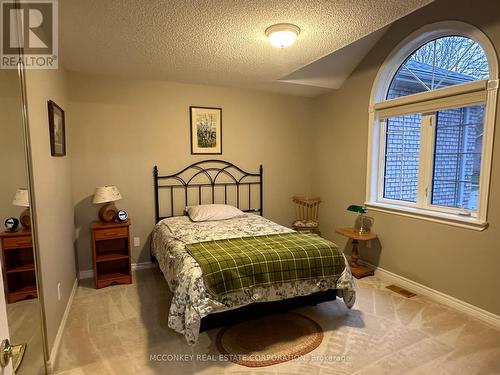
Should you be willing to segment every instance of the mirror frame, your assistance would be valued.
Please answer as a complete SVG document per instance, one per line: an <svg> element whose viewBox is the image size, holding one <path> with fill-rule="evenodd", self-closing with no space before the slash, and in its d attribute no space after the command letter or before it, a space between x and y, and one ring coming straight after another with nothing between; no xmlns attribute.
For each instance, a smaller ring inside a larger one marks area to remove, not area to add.
<svg viewBox="0 0 500 375"><path fill-rule="evenodd" d="M43 284L41 278L41 263L40 261L38 231L36 223L37 222L36 205L33 174L33 168L30 136L28 116L28 112L27 93L25 71L24 65L22 59L18 64L18 73L21 89L21 102L23 134L24 152L29 195L31 227L35 269L37 290L37 297L39 305L40 319L44 364L43 365L45 374L48 374L47 363L49 359L46 325L44 301L43 296ZM19 56L23 56L21 53Z"/></svg>
<svg viewBox="0 0 500 375"><path fill-rule="evenodd" d="M39 250L39 241L37 225L37 216L33 172L33 161L28 114L27 88L26 81L26 70L24 64L24 49L19 46L18 51L19 60L17 68L20 86L21 98L22 128L23 134L24 152L29 195L31 219L31 227L37 290L37 297L39 305L41 338L43 350L43 368L46 374L48 374L48 363L50 356L48 349L44 300L43 295L43 285L41 276L42 274ZM17 21L17 34L22 36L21 23ZM20 0L14 0L16 6L20 7Z"/></svg>

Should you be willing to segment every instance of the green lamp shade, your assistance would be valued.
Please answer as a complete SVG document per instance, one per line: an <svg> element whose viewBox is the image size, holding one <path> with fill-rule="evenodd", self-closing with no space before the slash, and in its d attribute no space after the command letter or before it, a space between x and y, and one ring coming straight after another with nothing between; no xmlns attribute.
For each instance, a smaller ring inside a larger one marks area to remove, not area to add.
<svg viewBox="0 0 500 375"><path fill-rule="evenodd" d="M346 209L349 211L356 212L362 214L366 213L366 211L367 211L365 207L357 205L351 205Z"/></svg>

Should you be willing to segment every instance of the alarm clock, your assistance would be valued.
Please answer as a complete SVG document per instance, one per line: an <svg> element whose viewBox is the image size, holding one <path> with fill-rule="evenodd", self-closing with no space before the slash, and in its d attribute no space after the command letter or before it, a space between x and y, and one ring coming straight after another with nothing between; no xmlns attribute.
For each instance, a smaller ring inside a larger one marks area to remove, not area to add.
<svg viewBox="0 0 500 375"><path fill-rule="evenodd" d="M10 217L6 219L4 224L6 229L13 232L17 230L19 224L19 220L13 217Z"/></svg>
<svg viewBox="0 0 500 375"><path fill-rule="evenodd" d="M128 213L124 210L119 210L116 217L119 222L125 222L128 218Z"/></svg>

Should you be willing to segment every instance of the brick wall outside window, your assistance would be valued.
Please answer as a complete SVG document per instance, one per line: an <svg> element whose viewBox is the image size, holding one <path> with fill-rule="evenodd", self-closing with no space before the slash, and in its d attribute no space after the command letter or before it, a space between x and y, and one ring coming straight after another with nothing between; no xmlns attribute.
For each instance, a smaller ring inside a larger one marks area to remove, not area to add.
<svg viewBox="0 0 500 375"><path fill-rule="evenodd" d="M434 174L434 182L432 192L432 204L451 207L461 207L471 209L477 209L477 197L480 161L484 105L440 111L437 115ZM420 115L406 115L388 119L387 124L384 198L415 202L417 193L420 138ZM412 89L411 85L397 84L391 86L391 97L398 97L416 93L422 91L417 88Z"/></svg>

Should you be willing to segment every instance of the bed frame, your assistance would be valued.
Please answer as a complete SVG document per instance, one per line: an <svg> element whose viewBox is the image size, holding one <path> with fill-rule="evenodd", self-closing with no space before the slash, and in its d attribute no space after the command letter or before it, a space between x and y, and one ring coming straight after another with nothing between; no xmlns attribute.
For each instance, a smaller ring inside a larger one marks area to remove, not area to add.
<svg viewBox="0 0 500 375"><path fill-rule="evenodd" d="M210 159L194 163L173 175L160 175L157 166L153 167L154 187L155 215L156 223L165 218L184 215L184 208L191 204L201 204L218 203L231 204L239 208L243 211L257 213L263 216L263 168L261 164L258 173L248 173L234 164L223 160ZM245 306L229 311L214 313L202 318L200 331L218 327L271 314L317 304L322 302L336 300L337 290L329 290L311 294L311 295L273 302L261 302ZM259 191L258 206L255 202L255 190ZM166 211L166 217L159 214ZM184 204L175 203L179 201Z"/></svg>
<svg viewBox="0 0 500 375"><path fill-rule="evenodd" d="M156 223L165 218L183 215L185 207L192 204L201 204L218 203L231 204L245 212L253 212L263 215L263 168L261 164L258 173L250 173L227 161L211 159L197 162L172 175L159 175L157 165L153 168L154 184L155 216ZM160 216L160 192L168 192L167 197L162 197L169 207L167 216ZM177 195L176 191L181 191L184 204L177 211L175 206ZM256 189L259 193L259 203L257 208L251 195Z"/></svg>

